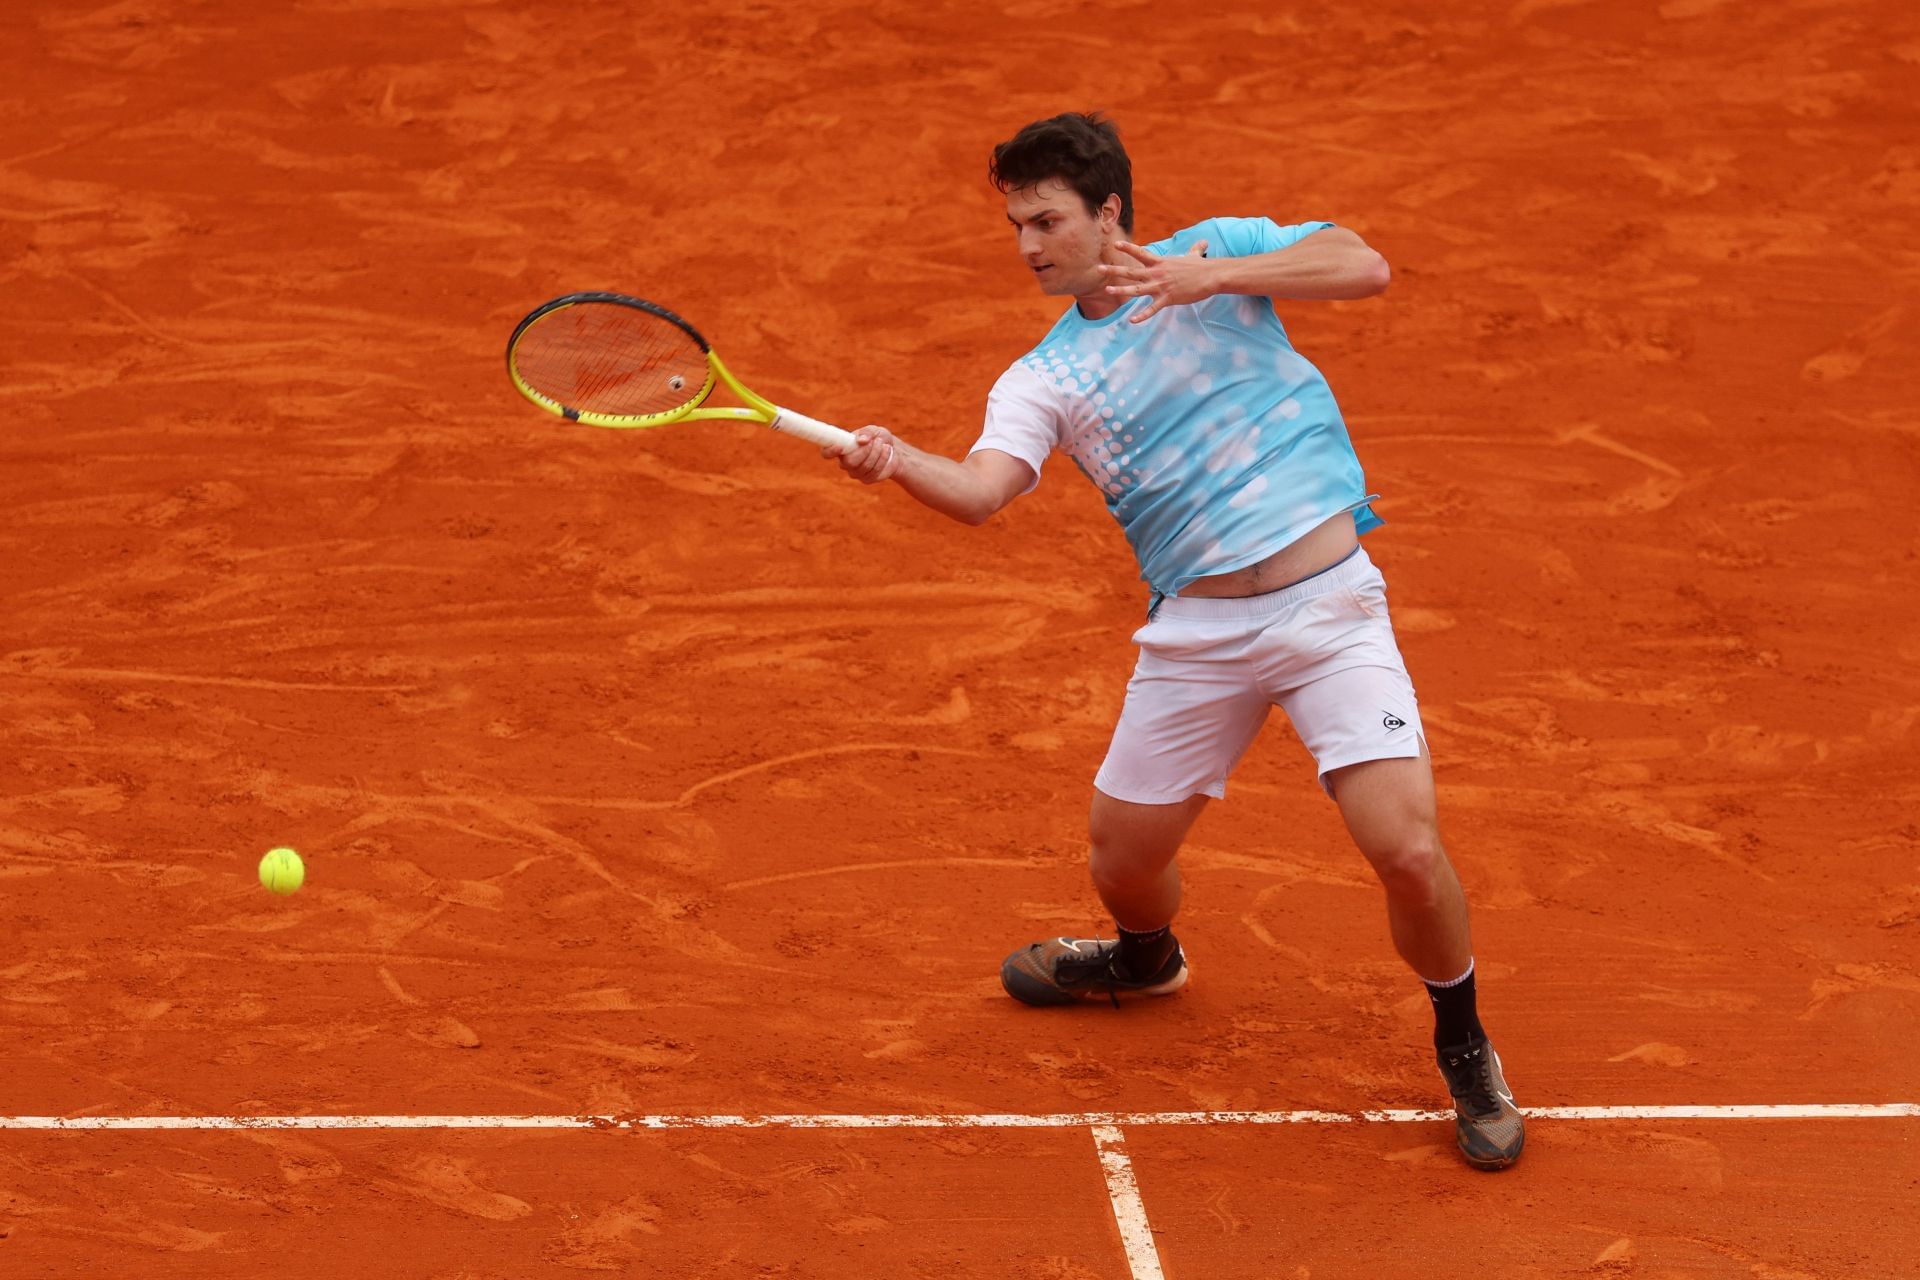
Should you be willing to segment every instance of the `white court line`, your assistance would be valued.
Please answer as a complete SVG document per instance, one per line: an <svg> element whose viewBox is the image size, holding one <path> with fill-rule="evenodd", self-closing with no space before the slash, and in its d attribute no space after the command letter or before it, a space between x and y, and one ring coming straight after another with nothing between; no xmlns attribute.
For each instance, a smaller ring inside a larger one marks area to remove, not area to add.
<svg viewBox="0 0 1920 1280"><path fill-rule="evenodd" d="M1093 1125L1091 1130L1133 1280L1164 1280L1150 1225L1120 1129L1112 1124Z"/></svg>
<svg viewBox="0 0 1920 1280"><path fill-rule="evenodd" d="M0 1130L426 1130L445 1129L498 1130L845 1129L1063 1128L1086 1127L1399 1123L1452 1120L1453 1111L1394 1109L1341 1112L1310 1110L1279 1111L1103 1112L1039 1114L916 1114L518 1115L0 1116ZM1579 1106L1523 1108L1529 1118L1556 1120L1715 1120L1920 1118L1920 1103L1846 1104L1621 1106Z"/></svg>
<svg viewBox="0 0 1920 1280"><path fill-rule="evenodd" d="M1270 1125L1433 1122L1453 1119L1451 1111L1391 1109L1344 1112L1309 1110L1116 1113L991 1114L552 1115L70 1116L0 1116L0 1130L72 1131L77 1130L633 1130L1057 1128L1085 1127L1091 1131L1133 1280L1165 1280L1149 1222L1122 1135L1122 1126ZM1920 1118L1920 1103L1774 1105L1541 1107L1524 1109L1528 1117L1562 1120L1720 1120Z"/></svg>

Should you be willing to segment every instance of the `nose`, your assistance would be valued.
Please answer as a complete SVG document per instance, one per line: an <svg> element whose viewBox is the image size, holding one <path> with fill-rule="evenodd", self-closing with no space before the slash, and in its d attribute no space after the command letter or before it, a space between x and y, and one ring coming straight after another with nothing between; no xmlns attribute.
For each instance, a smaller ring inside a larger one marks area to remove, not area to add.
<svg viewBox="0 0 1920 1280"><path fill-rule="evenodd" d="M1023 257L1030 258L1035 258L1039 256L1042 248L1039 233L1030 227L1021 227L1018 233L1018 240L1019 250Z"/></svg>

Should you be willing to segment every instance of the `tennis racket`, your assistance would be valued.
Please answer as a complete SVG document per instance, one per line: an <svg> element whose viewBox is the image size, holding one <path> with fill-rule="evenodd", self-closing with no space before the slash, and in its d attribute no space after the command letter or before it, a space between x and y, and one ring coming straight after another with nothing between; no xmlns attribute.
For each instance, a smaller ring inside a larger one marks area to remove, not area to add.
<svg viewBox="0 0 1920 1280"><path fill-rule="evenodd" d="M610 428L654 428L692 420L754 421L821 446L850 444L854 437L845 430L775 404L747 389L726 367L704 337L687 321L655 303L614 292L580 292L556 298L531 311L514 329L506 353L509 376L520 393L537 406L571 421ZM722 381L746 406L707 407L705 402Z"/></svg>

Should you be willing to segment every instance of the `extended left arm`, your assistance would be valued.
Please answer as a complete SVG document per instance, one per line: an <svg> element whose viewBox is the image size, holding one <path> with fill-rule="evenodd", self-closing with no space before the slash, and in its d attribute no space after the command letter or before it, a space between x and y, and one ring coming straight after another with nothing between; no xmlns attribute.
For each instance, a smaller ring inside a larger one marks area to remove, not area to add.
<svg viewBox="0 0 1920 1280"><path fill-rule="evenodd" d="M1214 272L1215 292L1305 300L1355 299L1377 295L1387 288L1392 273L1385 259L1353 231L1337 226L1313 232L1286 249L1247 257L1204 260Z"/></svg>
<svg viewBox="0 0 1920 1280"><path fill-rule="evenodd" d="M1331 227L1309 234L1286 249L1244 257L1215 259L1203 256L1205 241L1185 256L1163 258L1127 241L1113 246L1128 260L1100 268L1108 280L1107 293L1122 297L1150 296L1153 302L1129 318L1137 324L1166 306L1190 304L1223 293L1256 295L1295 300L1359 299L1384 292L1392 276L1385 259L1349 228Z"/></svg>

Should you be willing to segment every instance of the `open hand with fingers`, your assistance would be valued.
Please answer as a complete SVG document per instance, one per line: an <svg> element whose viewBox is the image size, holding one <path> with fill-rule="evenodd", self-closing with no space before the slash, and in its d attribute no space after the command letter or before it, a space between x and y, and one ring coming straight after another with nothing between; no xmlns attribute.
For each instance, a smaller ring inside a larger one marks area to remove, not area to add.
<svg viewBox="0 0 1920 1280"><path fill-rule="evenodd" d="M838 460L843 471L865 484L877 484L896 476L904 460L903 444L886 428L870 425L855 431L851 445L826 445L820 450L823 457Z"/></svg>
<svg viewBox="0 0 1920 1280"><path fill-rule="evenodd" d="M1216 265L1204 257L1208 241L1198 241L1184 256L1162 257L1126 240L1118 242L1112 247L1129 260L1118 264L1104 264L1098 269L1107 282L1104 292L1121 298L1150 297L1152 302L1129 317L1130 323L1142 323L1166 306L1191 304L1215 295Z"/></svg>

